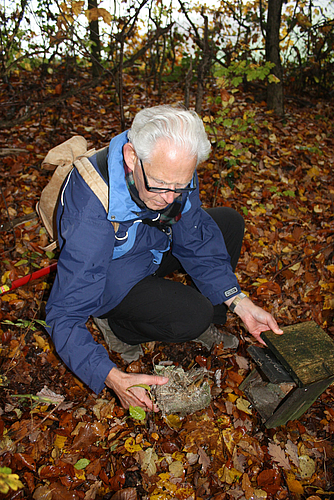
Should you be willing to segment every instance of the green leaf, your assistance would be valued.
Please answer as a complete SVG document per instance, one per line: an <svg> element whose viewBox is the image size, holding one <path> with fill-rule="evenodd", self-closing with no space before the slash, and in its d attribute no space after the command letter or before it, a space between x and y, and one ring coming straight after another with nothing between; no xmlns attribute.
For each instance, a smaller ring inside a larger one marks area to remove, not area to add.
<svg viewBox="0 0 334 500"><path fill-rule="evenodd" d="M44 252L46 253L46 255L49 259L53 259L55 254L52 252L48 251Z"/></svg>
<svg viewBox="0 0 334 500"><path fill-rule="evenodd" d="M49 325L47 325L47 323L43 320L35 319L34 322L39 324L43 326L44 327L49 327Z"/></svg>
<svg viewBox="0 0 334 500"><path fill-rule="evenodd" d="M17 267L23 265L23 264L27 264L28 262L28 260L24 259L19 260L16 264L15 262L14 266Z"/></svg>
<svg viewBox="0 0 334 500"><path fill-rule="evenodd" d="M31 258L34 259L39 258L37 257L42 257L42 254L38 252L34 252L31 254Z"/></svg>
<svg viewBox="0 0 334 500"><path fill-rule="evenodd" d="M146 417L146 413L142 408L138 406L134 407L130 405L129 408L129 412L131 417L136 420L144 420Z"/></svg>
<svg viewBox="0 0 334 500"><path fill-rule="evenodd" d="M246 207L242 207L242 211L244 215L248 215L248 209Z"/></svg>
<svg viewBox="0 0 334 500"><path fill-rule="evenodd" d="M75 469L80 470L84 469L89 465L90 461L91 460L87 459L83 458L84 459L79 459L74 466Z"/></svg>
<svg viewBox="0 0 334 500"><path fill-rule="evenodd" d="M229 118L226 118L223 122L223 126L225 127L229 127L228 128L232 126L233 124L233 120Z"/></svg>
<svg viewBox="0 0 334 500"><path fill-rule="evenodd" d="M284 192L283 190L283 195L286 196L295 197L295 192L291 190L285 190Z"/></svg>
<svg viewBox="0 0 334 500"><path fill-rule="evenodd" d="M280 79L274 75L272 74L268 76L268 79L269 83L279 83L280 81Z"/></svg>

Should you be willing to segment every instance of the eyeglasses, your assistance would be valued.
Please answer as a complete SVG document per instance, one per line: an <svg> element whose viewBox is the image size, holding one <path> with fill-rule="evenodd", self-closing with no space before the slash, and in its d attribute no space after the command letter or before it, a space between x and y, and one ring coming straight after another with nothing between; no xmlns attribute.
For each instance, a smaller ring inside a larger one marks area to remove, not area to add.
<svg viewBox="0 0 334 500"><path fill-rule="evenodd" d="M144 169L143 164L141 159L139 159L143 175L145 187L147 191L155 193L170 192L179 193L177 194L185 193L189 193L195 190L197 186L196 176L195 172L192 180L189 184L193 183L193 187L180 188L174 189L165 188L153 187L149 186L147 178Z"/></svg>

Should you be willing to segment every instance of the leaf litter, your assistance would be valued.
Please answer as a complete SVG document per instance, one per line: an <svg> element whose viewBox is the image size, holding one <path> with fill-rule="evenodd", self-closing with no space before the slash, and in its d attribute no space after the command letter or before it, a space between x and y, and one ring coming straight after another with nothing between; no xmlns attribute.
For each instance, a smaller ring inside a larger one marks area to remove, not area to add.
<svg viewBox="0 0 334 500"><path fill-rule="evenodd" d="M132 373L153 371L152 360L171 363L187 372L201 367L210 372L211 402L207 407L186 415L147 414L143 422L131 418L107 389L96 397L62 363L42 326L34 322L35 331L26 327L25 320L43 319L43 311L52 281L51 276L34 281L0 297L1 344L0 467L15 480L5 498L112 500L161 499L301 499L316 500L329 497L334 489L334 454L331 440L334 430L333 387L329 387L300 419L276 429L265 430L258 414L238 388L253 366L246 350L252 340L235 316L229 315L227 329L240 340L236 351L217 346L210 352L198 344L173 345L148 343L141 359L127 367L116 353L109 354L122 368ZM259 127L260 148L251 148L237 161L227 165L216 147L208 163L199 167L200 191L204 207L219 205L232 206L245 216L246 232L237 274L243 290L259 305L270 311L283 326L313 319L333 337L334 290L333 285L333 192L332 177L334 150L332 125L333 105L332 101L318 101L305 111L287 102L287 116L284 124L246 94L239 93L234 104L234 114L252 107ZM38 166L50 147L83 130L73 123L72 112L87 117L85 135L91 146L104 147L112 134L120 132L116 113L102 115L97 112L103 98L83 92L80 101L70 101L56 131L50 122L53 110L28 124L0 131L1 144L25 149L28 153L4 156L0 179L10 217L14 219L33 212L37 200L50 175ZM2 286L56 261L57 255L43 252L48 240L38 220L32 219L0 233ZM139 92L132 95L131 109L135 112L142 107L143 96ZM168 102L182 100L182 96L167 89ZM104 342L90 321L87 325L96 341ZM204 111L214 118L218 110L208 102ZM104 93L102 107L107 108L109 93ZM170 278L182 281L188 278L176 273ZM236 139L231 138L230 147L236 147ZM8 218L3 204L0 213Z"/></svg>

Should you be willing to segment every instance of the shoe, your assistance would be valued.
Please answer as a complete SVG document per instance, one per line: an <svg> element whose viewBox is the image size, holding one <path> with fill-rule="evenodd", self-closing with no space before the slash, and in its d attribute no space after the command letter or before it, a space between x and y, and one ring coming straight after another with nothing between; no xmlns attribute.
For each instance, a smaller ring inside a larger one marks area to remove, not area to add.
<svg viewBox="0 0 334 500"><path fill-rule="evenodd" d="M120 340L111 330L107 319L104 319L93 317L94 322L102 334L107 345L110 350L119 353L124 361L130 363L139 359L140 356L143 355L143 350L140 344L138 345L130 345Z"/></svg>
<svg viewBox="0 0 334 500"><path fill-rule="evenodd" d="M238 338L233 335L226 332L222 332L217 329L212 323L207 330L197 338L192 341L198 342L205 346L210 351L214 345L219 345L222 341L225 349L237 349L239 342Z"/></svg>

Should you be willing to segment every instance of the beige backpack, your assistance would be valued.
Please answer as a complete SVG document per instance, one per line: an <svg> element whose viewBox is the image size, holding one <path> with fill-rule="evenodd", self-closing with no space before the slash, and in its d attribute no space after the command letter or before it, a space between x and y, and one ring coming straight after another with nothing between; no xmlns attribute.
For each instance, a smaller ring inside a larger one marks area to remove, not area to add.
<svg viewBox="0 0 334 500"><path fill-rule="evenodd" d="M51 170L55 170L49 182L43 190L41 194L40 199L36 206L36 210L52 242L43 250L53 250L57 245L57 240L56 215L61 191L64 181L74 166L88 185L99 199L108 213L108 186L98 173L88 158L98 152L95 149L87 150L87 142L85 138L81 136L74 136L63 143L62 143L49 151L42 163L42 167ZM118 223L112 222L116 233L118 228Z"/></svg>

